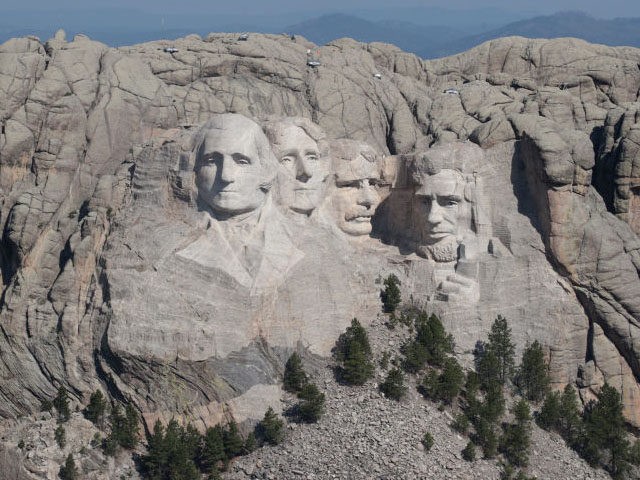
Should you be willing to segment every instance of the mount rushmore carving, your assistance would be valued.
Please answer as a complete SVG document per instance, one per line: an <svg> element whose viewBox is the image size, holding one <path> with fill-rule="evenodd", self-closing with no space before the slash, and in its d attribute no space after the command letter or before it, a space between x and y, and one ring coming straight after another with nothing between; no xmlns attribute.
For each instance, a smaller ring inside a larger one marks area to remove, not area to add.
<svg viewBox="0 0 640 480"><path fill-rule="evenodd" d="M573 382L585 401L606 381L622 391L628 421L640 426L640 296L636 153L640 53L634 49L600 47L573 40L500 39L451 58L424 61L386 45L339 40L319 49L323 59L319 69L306 66L306 49L318 48L300 38L258 34L241 43L232 35L213 34L203 40L195 35L175 41L177 52L167 54L161 41L115 50L81 36L68 43L61 35L44 43L32 38L14 39L0 46L0 252L3 292L0 314L0 414L6 418L33 411L62 384L81 403L98 387L137 406L148 422L181 414L209 425L229 416L241 420L261 417L267 404L278 406L282 365L292 350L325 357L353 316L366 324L380 314L380 280L393 272L401 281L405 300L439 314L456 339L456 352L465 359L499 313L508 319L519 349L536 338L544 347L556 387Z"/></svg>

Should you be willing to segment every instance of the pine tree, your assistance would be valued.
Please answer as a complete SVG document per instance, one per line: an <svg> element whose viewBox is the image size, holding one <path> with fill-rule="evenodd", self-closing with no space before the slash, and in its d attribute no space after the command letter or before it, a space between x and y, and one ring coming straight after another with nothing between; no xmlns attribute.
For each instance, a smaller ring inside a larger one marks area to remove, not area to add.
<svg viewBox="0 0 640 480"><path fill-rule="evenodd" d="M154 426L153 433L147 438L147 454L143 457L142 461L144 468L149 478L153 480L161 480L165 478L167 474L168 464L168 458L169 452L165 440L164 432L165 430L160 420L157 420Z"/></svg>
<svg viewBox="0 0 640 480"><path fill-rule="evenodd" d="M530 401L537 402L543 399L548 391L549 387L550 379L548 371L548 366L545 361L542 346L536 339L531 345L527 345L523 353L521 364L516 375L516 384L523 395Z"/></svg>
<svg viewBox="0 0 640 480"><path fill-rule="evenodd" d="M240 434L237 423L232 420L223 431L223 440L226 457L230 459L240 455L242 452L244 444L244 440Z"/></svg>
<svg viewBox="0 0 640 480"><path fill-rule="evenodd" d="M461 390L465 380L464 372L460 364L453 358L447 358L444 363L444 367L439 379L439 398L448 404L451 404L453 400L457 397Z"/></svg>
<svg viewBox="0 0 640 480"><path fill-rule="evenodd" d="M560 418L559 427L559 432L571 446L576 446L581 440L583 426L583 422L580 413L580 407L576 391L570 384L567 384L560 398L560 403L559 414Z"/></svg>
<svg viewBox="0 0 640 480"><path fill-rule="evenodd" d="M84 411L84 416L89 420L99 427L103 427L104 422L104 418L107 406L107 402L106 399L100 390L96 390L91 396L88 404Z"/></svg>
<svg viewBox="0 0 640 480"><path fill-rule="evenodd" d="M285 390L292 393L296 393L300 391L307 381L307 376L303 368L302 361L299 355L295 351L286 362L285 367L283 384Z"/></svg>
<svg viewBox="0 0 640 480"><path fill-rule="evenodd" d="M79 474L72 454L70 453L67 457L64 465L60 468L59 472L59 476L61 480L76 480Z"/></svg>
<svg viewBox="0 0 640 480"><path fill-rule="evenodd" d="M324 411L325 395L320 392L315 384L311 383L307 383L298 395L298 398L301 400L298 405L297 409L300 420L309 423L313 423L317 422Z"/></svg>
<svg viewBox="0 0 640 480"><path fill-rule="evenodd" d="M386 313L394 313L401 300L401 293L399 287L401 284L398 278L394 274L390 274L384 281L385 288L381 293L381 297L383 304L383 308Z"/></svg>
<svg viewBox="0 0 640 480"><path fill-rule="evenodd" d="M64 448L66 444L66 433L65 429L62 425L58 425L55 431L54 432L54 438L58 444L60 448Z"/></svg>
<svg viewBox="0 0 640 480"><path fill-rule="evenodd" d="M421 442L425 450L425 452L429 452L433 446L434 444L434 440L432 435L428 432L426 432L423 436Z"/></svg>
<svg viewBox="0 0 640 480"><path fill-rule="evenodd" d="M489 459L496 456L498 447L498 440L493 423L486 420L481 417L475 426L476 431L475 440L482 448L484 457Z"/></svg>
<svg viewBox="0 0 640 480"><path fill-rule="evenodd" d="M475 444L471 441L470 440L462 451L462 458L467 461L471 462L475 461L476 457Z"/></svg>
<svg viewBox="0 0 640 480"><path fill-rule="evenodd" d="M424 448L424 452L429 452L433 446L433 436L428 432L426 432L422 437L422 445Z"/></svg>
<svg viewBox="0 0 640 480"><path fill-rule="evenodd" d="M58 390L57 395L53 401L53 405L56 409L58 413L58 422L62 423L68 421L71 414L69 406L69 400L67 391L65 387L61 386Z"/></svg>
<svg viewBox="0 0 640 480"><path fill-rule="evenodd" d="M223 429L219 424L214 427L209 427L205 432L198 457L201 468L205 473L211 473L217 470L218 465L225 462L227 458L224 448L224 442Z"/></svg>
<svg viewBox="0 0 640 480"><path fill-rule="evenodd" d="M544 402L536 419L539 426L547 430L560 430L560 425L561 415L560 411L561 407L561 393L554 391L547 394Z"/></svg>
<svg viewBox="0 0 640 480"><path fill-rule="evenodd" d="M397 368L393 368L388 373L384 382L379 385L380 391L388 398L398 401L402 399L406 392L406 387L404 384L404 376L401 370Z"/></svg>
<svg viewBox="0 0 640 480"><path fill-rule="evenodd" d="M271 444L272 445L278 445L284 438L284 423L278 416L271 407L269 407L260 423L256 427L257 436L262 442Z"/></svg>
<svg viewBox="0 0 640 480"><path fill-rule="evenodd" d="M453 337L447 333L438 317L434 314L429 316L424 312L419 312L415 319L414 324L416 335L414 339L404 344L401 350L405 357L403 364L403 368L410 373L417 373L428 363L434 366L443 366L444 362L448 355L453 352L454 344Z"/></svg>
<svg viewBox="0 0 640 480"><path fill-rule="evenodd" d="M489 341L486 346L488 352L494 353L498 361L499 367L499 378L502 385L510 378L514 364L515 346L511 340L511 330L508 326L507 320L499 314L492 324L491 330L488 336Z"/></svg>
<svg viewBox="0 0 640 480"><path fill-rule="evenodd" d="M500 441L500 450L511 464L519 467L526 466L528 462L529 450L531 439L531 429L530 424L531 420L530 409L526 400L522 399L516 403L513 411L516 420L516 424L508 424L503 427L504 431Z"/></svg>
<svg viewBox="0 0 640 480"><path fill-rule="evenodd" d="M452 335L447 333L439 318L435 314L431 314L424 322L425 313L421 313L416 320L415 326L416 330L416 341L426 347L428 355L427 362L435 366L442 366L448 354L453 353L454 343Z"/></svg>
<svg viewBox="0 0 640 480"><path fill-rule="evenodd" d="M584 421L586 449L589 455L587 459L594 463L602 460L613 477L620 477L629 467L628 461L629 455L629 443L626 437L625 422L623 415L623 406L620 393L614 388L605 383L598 395L598 400L587 405L584 415Z"/></svg>
<svg viewBox="0 0 640 480"><path fill-rule="evenodd" d="M341 380L351 385L362 385L372 376L375 368L372 361L372 353L371 348L366 331L355 317L351 324L339 338L334 349L334 355L337 361L341 363L341 367L339 373Z"/></svg>

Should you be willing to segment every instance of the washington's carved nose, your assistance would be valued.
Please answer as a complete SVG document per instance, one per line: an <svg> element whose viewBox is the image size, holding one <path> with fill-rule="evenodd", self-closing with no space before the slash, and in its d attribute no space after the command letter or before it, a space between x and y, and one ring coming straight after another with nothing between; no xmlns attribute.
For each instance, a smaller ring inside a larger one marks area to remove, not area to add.
<svg viewBox="0 0 640 480"><path fill-rule="evenodd" d="M235 176L234 172L235 168L235 163L233 159L229 156L225 155L220 165L221 170L220 174L220 178L223 182L227 183L231 183L235 181Z"/></svg>

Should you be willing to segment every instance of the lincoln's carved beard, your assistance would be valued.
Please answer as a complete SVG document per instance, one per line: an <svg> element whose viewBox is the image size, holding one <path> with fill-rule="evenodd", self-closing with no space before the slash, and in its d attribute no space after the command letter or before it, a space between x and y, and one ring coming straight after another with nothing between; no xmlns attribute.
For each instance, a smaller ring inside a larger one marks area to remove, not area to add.
<svg viewBox="0 0 640 480"><path fill-rule="evenodd" d="M418 253L423 257L432 259L437 262L452 262L458 260L458 242L454 236L450 236L432 245L422 245L418 247Z"/></svg>

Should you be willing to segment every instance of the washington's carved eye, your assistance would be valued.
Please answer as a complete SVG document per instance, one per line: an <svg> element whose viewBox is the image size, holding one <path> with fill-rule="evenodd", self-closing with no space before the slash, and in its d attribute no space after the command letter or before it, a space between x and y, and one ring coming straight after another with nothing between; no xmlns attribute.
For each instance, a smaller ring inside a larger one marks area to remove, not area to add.
<svg viewBox="0 0 640 480"><path fill-rule="evenodd" d="M318 156L314 154L309 154L308 156L307 154L305 158L310 161L316 161L318 160Z"/></svg>
<svg viewBox="0 0 640 480"><path fill-rule="evenodd" d="M286 155L287 156L283 156L280 160L281 163L290 163L294 161L294 159L292 156Z"/></svg>
<svg viewBox="0 0 640 480"><path fill-rule="evenodd" d="M211 152L204 154L202 158L202 164L205 165L212 165L216 163L222 159L222 155L218 152Z"/></svg>
<svg viewBox="0 0 640 480"><path fill-rule="evenodd" d="M232 157L236 164L243 165L251 164L251 162L250 158L242 154L238 153L233 153Z"/></svg>

